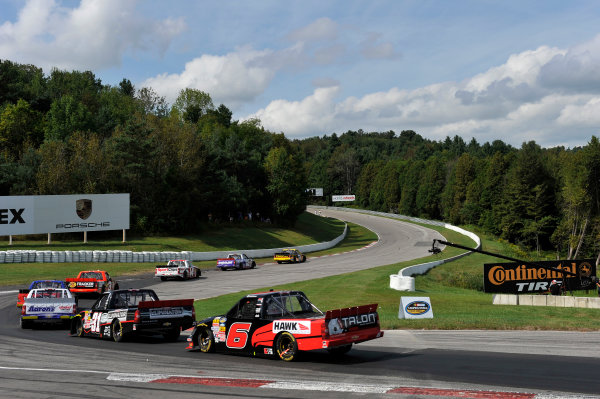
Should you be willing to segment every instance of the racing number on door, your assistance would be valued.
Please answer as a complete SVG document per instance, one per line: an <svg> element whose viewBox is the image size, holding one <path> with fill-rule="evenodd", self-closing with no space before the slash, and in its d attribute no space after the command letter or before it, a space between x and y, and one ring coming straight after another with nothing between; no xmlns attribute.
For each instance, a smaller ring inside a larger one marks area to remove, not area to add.
<svg viewBox="0 0 600 399"><path fill-rule="evenodd" d="M100 330L100 320L101 312L94 312L91 319L91 331L94 332L99 332Z"/></svg>
<svg viewBox="0 0 600 399"><path fill-rule="evenodd" d="M246 323L238 322L232 324L229 329L227 337L226 344L228 348L238 349L242 349L246 346L248 339L248 334L252 323Z"/></svg>

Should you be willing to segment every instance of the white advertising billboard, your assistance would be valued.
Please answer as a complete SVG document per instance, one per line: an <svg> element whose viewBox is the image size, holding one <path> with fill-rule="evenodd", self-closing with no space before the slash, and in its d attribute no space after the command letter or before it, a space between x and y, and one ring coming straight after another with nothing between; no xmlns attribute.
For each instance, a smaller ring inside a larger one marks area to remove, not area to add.
<svg viewBox="0 0 600 399"><path fill-rule="evenodd" d="M73 195L25 196L0 196L0 236L91 231L129 229L130 207L130 194L77 194Z"/></svg>
<svg viewBox="0 0 600 399"><path fill-rule="evenodd" d="M334 195L332 196L332 200L333 202L350 201L355 201L355 195Z"/></svg>

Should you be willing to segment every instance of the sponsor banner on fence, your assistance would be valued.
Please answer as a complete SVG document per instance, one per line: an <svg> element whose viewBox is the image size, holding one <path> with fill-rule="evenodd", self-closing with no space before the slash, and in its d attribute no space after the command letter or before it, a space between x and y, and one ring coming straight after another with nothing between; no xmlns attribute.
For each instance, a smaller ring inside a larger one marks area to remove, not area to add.
<svg viewBox="0 0 600 399"><path fill-rule="evenodd" d="M130 207L130 194L76 194L74 195L23 196L0 196L0 235L16 235L111 230L129 229Z"/></svg>
<svg viewBox="0 0 600 399"><path fill-rule="evenodd" d="M429 297L408 297L402 296L400 302L400 307L398 316L399 318L412 319L433 318L433 312L430 299Z"/></svg>
<svg viewBox="0 0 600 399"><path fill-rule="evenodd" d="M332 197L332 201L335 202L351 201L355 201L355 195L333 195Z"/></svg>
<svg viewBox="0 0 600 399"><path fill-rule="evenodd" d="M556 280L564 283L567 290L575 290L594 289L590 277L596 275L595 260L585 259L587 260L566 260L542 261L534 262L541 267L516 263L500 263L484 264L484 291L488 293L508 293L513 294L543 292L548 291L551 281ZM577 274L577 276L564 276L560 271L544 268L549 267Z"/></svg>

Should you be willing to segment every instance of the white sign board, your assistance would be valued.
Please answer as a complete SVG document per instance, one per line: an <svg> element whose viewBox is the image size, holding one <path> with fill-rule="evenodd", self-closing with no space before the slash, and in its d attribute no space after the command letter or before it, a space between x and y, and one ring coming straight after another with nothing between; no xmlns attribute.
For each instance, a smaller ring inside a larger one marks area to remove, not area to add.
<svg viewBox="0 0 600 399"><path fill-rule="evenodd" d="M315 196L323 197L323 188L309 188L306 190L310 195Z"/></svg>
<svg viewBox="0 0 600 399"><path fill-rule="evenodd" d="M334 195L332 196L332 200L333 202L348 201L355 201L355 195Z"/></svg>
<svg viewBox="0 0 600 399"><path fill-rule="evenodd" d="M414 319L433 318L433 312L430 299L429 297L401 297L399 313L397 318Z"/></svg>
<svg viewBox="0 0 600 399"><path fill-rule="evenodd" d="M77 194L73 195L23 196L0 196L0 236L91 231L129 229L130 207L130 194Z"/></svg>

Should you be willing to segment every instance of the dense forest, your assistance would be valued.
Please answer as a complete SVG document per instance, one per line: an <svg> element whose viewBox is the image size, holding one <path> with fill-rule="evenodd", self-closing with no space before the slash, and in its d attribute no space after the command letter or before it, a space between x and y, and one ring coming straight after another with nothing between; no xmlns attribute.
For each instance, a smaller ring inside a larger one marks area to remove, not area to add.
<svg viewBox="0 0 600 399"><path fill-rule="evenodd" d="M531 140L517 149L499 140L482 144L473 139L466 143L459 135L439 142L426 139L413 131L364 132L360 130L290 141L284 134L266 131L257 120L233 121L231 111L224 105L214 106L210 94L194 89L183 89L171 106L151 88L136 89L127 78L117 86L105 85L90 72L52 70L47 77L40 68L0 60L0 195L41 195L87 193L131 193L131 229L142 234L195 232L209 224L245 220L292 225L307 203L331 204L331 194L355 194L357 207L434 219L460 225L475 225L483 230L530 249L555 251L560 258L600 257L600 142L593 136L584 148L542 148ZM323 187L325 197L307 197L306 187Z"/></svg>

